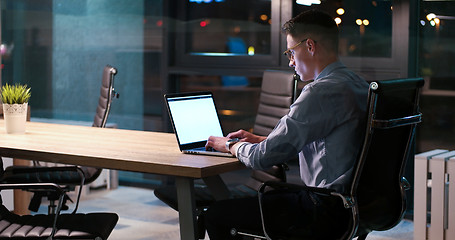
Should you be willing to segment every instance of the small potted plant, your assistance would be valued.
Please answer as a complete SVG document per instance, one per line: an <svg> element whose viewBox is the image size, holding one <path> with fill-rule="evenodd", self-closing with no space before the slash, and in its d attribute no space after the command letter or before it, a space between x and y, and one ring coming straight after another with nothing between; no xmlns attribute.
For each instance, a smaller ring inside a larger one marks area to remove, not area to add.
<svg viewBox="0 0 455 240"><path fill-rule="evenodd" d="M1 94L1 98L3 105L3 111L5 122L6 129L7 133L25 133L25 124L27 115L28 103L31 96L30 88L25 85L18 84L12 85L5 84L2 88Z"/></svg>

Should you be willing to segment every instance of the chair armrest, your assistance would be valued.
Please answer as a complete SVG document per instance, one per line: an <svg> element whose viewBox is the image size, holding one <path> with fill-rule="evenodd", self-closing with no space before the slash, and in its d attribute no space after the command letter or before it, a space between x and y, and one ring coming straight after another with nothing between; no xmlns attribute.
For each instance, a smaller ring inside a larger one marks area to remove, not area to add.
<svg viewBox="0 0 455 240"><path fill-rule="evenodd" d="M258 195L261 199L261 195L265 192L266 187L271 187L277 189L282 189L301 190L305 190L318 194L328 196L333 196L340 197L342 200L345 208L352 208L354 205L353 199L351 196L347 196L332 189L313 187L303 185L274 181L268 181L264 183L263 183L259 189L258 191Z"/></svg>
<svg viewBox="0 0 455 240"><path fill-rule="evenodd" d="M411 185L408 180L404 177L402 177L401 182L400 182L403 189L406 191L411 189Z"/></svg>
<svg viewBox="0 0 455 240"><path fill-rule="evenodd" d="M18 174L31 174L46 173L73 172L77 172L80 178L81 179L75 179L75 181L80 181L80 187L77 196L76 204L74 209L73 214L77 211L83 187L85 183L86 178L84 172L81 167L75 166L67 166L45 167L13 167L15 166L9 168L9 170L13 175ZM25 187L17 189L34 189L31 187L35 184L43 184L43 182L55 182L51 181L44 180L37 183L21 183L16 185L22 185ZM71 182L59 181L58 180L54 183L61 184L67 184ZM26 187L29 186L29 188Z"/></svg>
<svg viewBox="0 0 455 240"><path fill-rule="evenodd" d="M63 195L65 193L63 189L58 185L53 183L21 183L17 184L0 184L0 190L11 189L18 189L25 190L29 189L42 190L52 190L58 192L59 195Z"/></svg>
<svg viewBox="0 0 455 240"><path fill-rule="evenodd" d="M45 178L41 180L38 177L37 181L41 183L50 182L60 184L74 184L71 182L79 182L82 187L85 183L85 176L84 172L80 167L76 166L62 166L50 167L40 166L36 167L20 166L12 166L5 169L3 181L8 182L11 173L11 176L24 174L32 174L47 173L49 174L56 173L56 174L64 172L74 172L80 175L78 179L74 178L73 180L67 181L67 179L60 179L53 177L49 178ZM33 180L21 180L21 183L34 183ZM57 176L59 175L54 175Z"/></svg>
<svg viewBox="0 0 455 240"><path fill-rule="evenodd" d="M77 166L59 166L55 167L39 166L35 166L31 167L27 166L12 166L14 167L10 167L10 171L15 174L30 173L49 172L74 171L74 172L78 171L81 171L79 167Z"/></svg>
<svg viewBox="0 0 455 240"><path fill-rule="evenodd" d="M258 191L258 193L264 193L264 191L267 186L270 187L277 189L284 189L301 190L305 190L316 193L326 195L331 195L336 191L332 189L330 189L313 187L302 185L290 183L274 181L267 181L262 184Z"/></svg>

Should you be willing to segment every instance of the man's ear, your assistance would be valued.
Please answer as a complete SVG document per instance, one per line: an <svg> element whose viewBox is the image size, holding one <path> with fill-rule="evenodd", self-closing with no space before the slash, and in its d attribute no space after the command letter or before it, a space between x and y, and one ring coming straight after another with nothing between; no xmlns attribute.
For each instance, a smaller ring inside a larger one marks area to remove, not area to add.
<svg viewBox="0 0 455 240"><path fill-rule="evenodd" d="M308 39L306 42L307 48L309 52L313 55L314 55L315 49L315 43L313 39Z"/></svg>

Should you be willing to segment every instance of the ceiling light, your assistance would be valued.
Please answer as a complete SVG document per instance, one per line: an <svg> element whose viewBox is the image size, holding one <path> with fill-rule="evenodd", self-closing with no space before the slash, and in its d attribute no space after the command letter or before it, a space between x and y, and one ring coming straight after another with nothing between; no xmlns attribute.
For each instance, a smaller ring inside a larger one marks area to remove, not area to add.
<svg viewBox="0 0 455 240"><path fill-rule="evenodd" d="M431 13L426 16L426 17L428 21L430 21L436 17L437 16L433 13Z"/></svg>
<svg viewBox="0 0 455 240"><path fill-rule="evenodd" d="M321 4L321 1L319 0L296 0L296 3L301 5L310 6L313 4Z"/></svg>
<svg viewBox="0 0 455 240"><path fill-rule="evenodd" d="M337 17L334 19L337 25L341 24L342 21L340 17Z"/></svg>
<svg viewBox="0 0 455 240"><path fill-rule="evenodd" d="M336 11L338 15L343 15L345 12L346 11L342 8L338 8Z"/></svg>

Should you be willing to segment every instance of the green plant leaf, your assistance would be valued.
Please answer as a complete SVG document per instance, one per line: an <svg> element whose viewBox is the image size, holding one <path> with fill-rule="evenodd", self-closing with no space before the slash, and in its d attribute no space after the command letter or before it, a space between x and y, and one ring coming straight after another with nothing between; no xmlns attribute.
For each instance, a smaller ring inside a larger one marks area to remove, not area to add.
<svg viewBox="0 0 455 240"><path fill-rule="evenodd" d="M1 95L1 99L2 103L11 104L20 104L27 103L29 100L31 96L31 89L25 85L18 84L12 85L6 84L2 86Z"/></svg>

